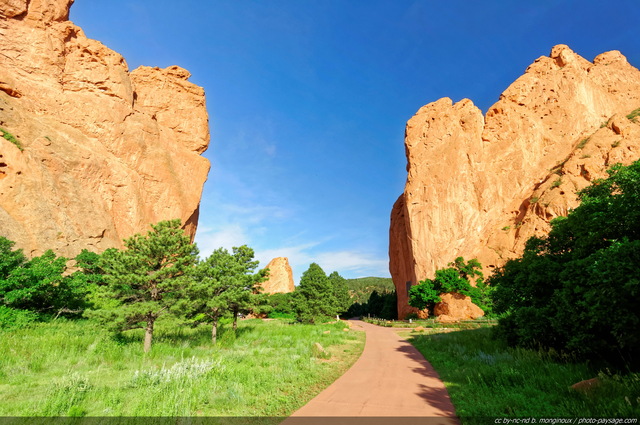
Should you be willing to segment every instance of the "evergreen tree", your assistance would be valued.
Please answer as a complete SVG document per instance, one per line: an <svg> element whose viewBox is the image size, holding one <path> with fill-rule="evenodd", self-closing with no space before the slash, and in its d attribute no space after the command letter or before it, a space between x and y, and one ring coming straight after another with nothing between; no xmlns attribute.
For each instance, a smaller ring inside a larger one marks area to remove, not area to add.
<svg viewBox="0 0 640 425"><path fill-rule="evenodd" d="M240 247L234 247L232 254L223 248L219 248L204 260L198 263L193 274L193 280L191 284L185 287L181 293L181 300L176 304L175 309L181 311L188 317L200 323L208 323L212 325L212 342L216 344L219 319L226 312L230 311L234 317L234 330L236 326L237 315L240 310L251 306L259 284L266 279L267 273L264 269L255 274L254 272L260 262L253 260L254 250L244 245Z"/></svg>
<svg viewBox="0 0 640 425"><path fill-rule="evenodd" d="M181 220L170 220L151 225L152 229L146 236L136 234L123 242L127 250L108 249L101 257L100 266L103 270L106 285L98 287L94 295L94 300L100 309L89 313L120 331L139 328L145 328L144 351L148 352L151 348L155 322L162 315L168 313L170 308L176 301L176 294L181 287L189 283L188 275L196 261L197 250L181 227Z"/></svg>
<svg viewBox="0 0 640 425"><path fill-rule="evenodd" d="M294 293L296 313L299 320L308 323L314 323L319 320L327 319L336 315L338 302L334 294L333 286L323 270L318 264L312 263L302 276L299 285Z"/></svg>
<svg viewBox="0 0 640 425"><path fill-rule="evenodd" d="M338 272L334 271L328 277L329 280L333 289L333 294L336 300L336 311L339 313L345 313L349 308L351 304L351 299L348 288L346 279L340 276Z"/></svg>

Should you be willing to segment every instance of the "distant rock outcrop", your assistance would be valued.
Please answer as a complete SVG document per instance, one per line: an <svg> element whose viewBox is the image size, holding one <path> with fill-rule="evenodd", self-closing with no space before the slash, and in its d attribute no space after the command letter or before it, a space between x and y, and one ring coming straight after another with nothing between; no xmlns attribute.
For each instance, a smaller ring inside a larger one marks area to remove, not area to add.
<svg viewBox="0 0 640 425"><path fill-rule="evenodd" d="M31 256L51 247L59 254L74 256L84 247L97 252L110 247L121 247L122 239L149 229L149 224L168 219L181 218L190 236L195 235L200 198L210 165L201 155L207 148L209 140L208 120L203 89L189 82L189 72L176 66L164 69L141 67L130 73L122 56L94 40L88 39L79 27L68 21L69 8L73 0L11 0L0 2L0 126L5 137L0 139L0 235L13 240ZM22 150L7 139L18 140Z"/></svg>
<svg viewBox="0 0 640 425"><path fill-rule="evenodd" d="M292 270L286 257L276 257L266 266L269 270L269 279L261 284L264 293L272 294L277 293L286 293L293 292L295 289Z"/></svg>
<svg viewBox="0 0 640 425"><path fill-rule="evenodd" d="M398 311L401 318L415 310L408 306L407 295L408 287L434 275L434 271L459 256L479 259L488 275L492 269L521 254L527 238L548 233L550 219L564 215L578 205L576 192L588 186L593 179L606 177L606 169L617 162L628 164L640 157L640 119L633 118L632 112L640 107L640 71L632 66L620 52L614 51L601 54L591 64L563 44L552 48L550 56L537 59L500 97L485 115L467 99L454 104L450 99L444 98L423 107L407 122L405 142L408 174L405 190L392 208L390 232L390 269L398 295Z"/></svg>

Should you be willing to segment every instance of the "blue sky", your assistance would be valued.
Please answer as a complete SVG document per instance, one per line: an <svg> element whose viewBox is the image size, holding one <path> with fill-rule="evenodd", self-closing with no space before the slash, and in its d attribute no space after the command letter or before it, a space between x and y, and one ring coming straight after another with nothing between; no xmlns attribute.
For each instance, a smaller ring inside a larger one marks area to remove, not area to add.
<svg viewBox="0 0 640 425"><path fill-rule="evenodd" d="M603 51L620 50L636 67L640 66L640 12L637 1L537 1L331 0L182 0L75 0L70 19L83 28L88 37L96 39L124 56L131 70L140 65L165 67L176 64L192 72L191 81L205 88L211 128L211 145L205 154L213 166L204 190L196 242L205 256L217 247L252 246L263 267L274 256L288 256L297 280L311 262L317 262L327 273L336 270L345 277L388 276L388 233L390 212L405 183L404 124L421 106L446 96L456 101L467 97L484 111L497 100L500 93L538 57L548 55L553 45L566 44L589 61Z"/></svg>

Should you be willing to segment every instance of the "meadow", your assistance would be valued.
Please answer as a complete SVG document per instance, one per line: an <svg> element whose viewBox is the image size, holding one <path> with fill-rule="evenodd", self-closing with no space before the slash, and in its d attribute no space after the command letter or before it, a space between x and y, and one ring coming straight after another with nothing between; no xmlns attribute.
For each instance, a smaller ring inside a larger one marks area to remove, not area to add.
<svg viewBox="0 0 640 425"><path fill-rule="evenodd" d="M607 369L600 370L585 363L574 362L552 351L539 351L508 347L499 340L492 338L492 328L481 328L447 333L425 335L415 332L407 335L410 341L434 367L444 382L463 425L488 423L486 418L507 417L521 417L620 418L640 418L640 373L615 373ZM572 384L598 376L600 385L585 395L570 388Z"/></svg>
<svg viewBox="0 0 640 425"><path fill-rule="evenodd" d="M217 345L211 345L211 329L206 326L195 328L177 327L171 322L158 322L153 349L145 354L142 349L142 331L131 331L118 336L109 333L90 320L68 321L63 319L45 323L36 323L26 328L0 332L0 416L269 416L286 416L295 411L346 371L359 356L364 346L364 333L342 330L348 325L343 322L315 325L293 324L286 321L250 319L240 321L235 334L230 324L222 325ZM320 343L326 352L315 350L314 343Z"/></svg>

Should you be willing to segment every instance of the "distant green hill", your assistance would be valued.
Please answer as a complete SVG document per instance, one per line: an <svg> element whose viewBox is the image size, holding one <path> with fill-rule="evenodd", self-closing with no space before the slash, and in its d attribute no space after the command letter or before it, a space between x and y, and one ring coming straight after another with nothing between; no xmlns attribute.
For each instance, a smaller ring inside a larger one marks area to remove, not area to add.
<svg viewBox="0 0 640 425"><path fill-rule="evenodd" d="M372 292L375 290L379 293L394 291L396 291L391 278L369 277L362 277L364 278L347 279L347 285L353 302L357 302L362 304L367 302Z"/></svg>

